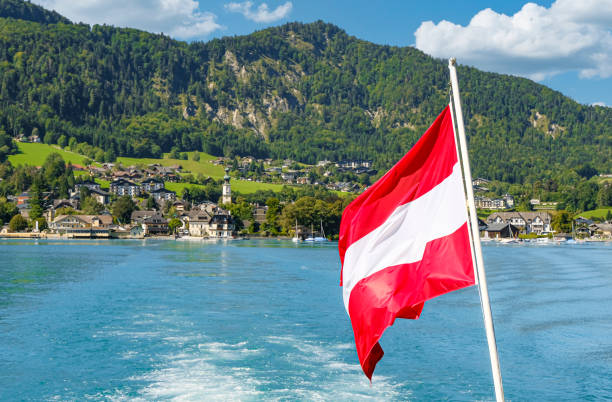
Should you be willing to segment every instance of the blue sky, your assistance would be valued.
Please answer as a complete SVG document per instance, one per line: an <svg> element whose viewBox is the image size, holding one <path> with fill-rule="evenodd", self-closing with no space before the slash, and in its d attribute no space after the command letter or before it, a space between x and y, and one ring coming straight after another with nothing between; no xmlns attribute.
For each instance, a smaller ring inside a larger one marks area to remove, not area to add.
<svg viewBox="0 0 612 402"><path fill-rule="evenodd" d="M472 65L483 70L524 76L557 90L584 104L598 103L612 106L612 0L554 0L526 2L517 0L464 2L445 0L416 1L410 0L270 0L266 1L210 0L32 0L48 8L54 9L73 20L89 23L104 23L166 33L178 39L206 41L216 37L248 34L257 30L291 21L311 22L319 19L337 25L352 35L375 43L402 46L414 46L431 55L443 58L455 55L460 63Z"/></svg>

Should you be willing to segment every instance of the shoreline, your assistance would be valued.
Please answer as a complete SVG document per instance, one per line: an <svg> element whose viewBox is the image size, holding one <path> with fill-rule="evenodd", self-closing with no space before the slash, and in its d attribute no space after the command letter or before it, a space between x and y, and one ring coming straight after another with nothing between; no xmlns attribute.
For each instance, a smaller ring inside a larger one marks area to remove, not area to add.
<svg viewBox="0 0 612 402"><path fill-rule="evenodd" d="M165 235L161 236L141 236L137 237L127 236L99 236L95 237L87 236L69 236L60 234L36 233L27 232L25 233L4 233L0 234L0 240L49 240L72 241L127 240L142 240L192 242L210 243L232 241L259 240L282 240L289 241L293 238L289 236L264 236L258 235L240 236L229 238L220 238L204 237L186 236L178 237ZM560 242L552 240L548 242L541 243L528 241L526 242L516 242L504 243L500 241L488 241L482 242L482 246L555 246L567 244L570 245L582 245L592 243L612 243L612 239L591 238L580 242ZM334 243L338 240L330 240L329 243Z"/></svg>
<svg viewBox="0 0 612 402"><path fill-rule="evenodd" d="M177 237L169 235L149 236L77 236L49 233L16 232L14 233L4 233L0 234L0 239L49 240L164 240L187 241L215 241L261 239L292 240L290 236L262 236L254 235L225 238L187 236Z"/></svg>

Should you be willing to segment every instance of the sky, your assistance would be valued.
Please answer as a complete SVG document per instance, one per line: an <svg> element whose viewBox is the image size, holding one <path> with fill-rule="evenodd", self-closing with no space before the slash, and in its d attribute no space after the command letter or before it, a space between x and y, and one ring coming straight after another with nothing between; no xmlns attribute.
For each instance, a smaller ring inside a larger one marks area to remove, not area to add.
<svg viewBox="0 0 612 402"><path fill-rule="evenodd" d="M581 103L612 106L612 0L538 0L531 2L513 0L483 1L430 0L426 1L402 0L194 0L32 0L32 2L57 11L74 21L136 28L169 35L179 40L204 41L225 36L244 35L269 27L294 21L309 22L320 20L337 25L349 34L371 42L396 46L413 46L432 56L440 58L456 57L458 62L484 70L526 77L557 90Z"/></svg>

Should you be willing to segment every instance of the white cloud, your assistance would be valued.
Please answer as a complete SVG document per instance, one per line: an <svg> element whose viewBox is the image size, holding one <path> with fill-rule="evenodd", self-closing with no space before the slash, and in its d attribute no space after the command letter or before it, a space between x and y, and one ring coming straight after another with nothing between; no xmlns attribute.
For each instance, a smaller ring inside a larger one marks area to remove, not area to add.
<svg viewBox="0 0 612 402"><path fill-rule="evenodd" d="M604 102L595 102L590 105L594 106L598 106L607 107L607 104Z"/></svg>
<svg viewBox="0 0 612 402"><path fill-rule="evenodd" d="M224 6L229 11L243 14L246 18L259 23L267 23L279 20L284 18L289 14L292 9L292 2L287 2L270 11L267 4L263 3L253 11L253 4L250 0L240 3L232 2Z"/></svg>
<svg viewBox="0 0 612 402"><path fill-rule="evenodd" d="M135 28L157 33L162 32L176 38L185 39L204 37L215 31L225 28L216 22L216 16L208 12L199 12L197 0L60 0L33 0L46 8L55 10L63 15L76 22L84 22L90 24L105 24Z"/></svg>
<svg viewBox="0 0 612 402"><path fill-rule="evenodd" d="M456 57L460 63L472 65L486 70L525 76L536 80L540 80L563 72L576 71L583 77L599 77L606 78L612 76L612 0L556 0L549 9L529 2L522 9L512 16L497 13L489 8L482 10L473 17L467 26L461 26L448 21L442 21L436 24L431 21L423 22L415 33L417 48L436 57Z"/></svg>

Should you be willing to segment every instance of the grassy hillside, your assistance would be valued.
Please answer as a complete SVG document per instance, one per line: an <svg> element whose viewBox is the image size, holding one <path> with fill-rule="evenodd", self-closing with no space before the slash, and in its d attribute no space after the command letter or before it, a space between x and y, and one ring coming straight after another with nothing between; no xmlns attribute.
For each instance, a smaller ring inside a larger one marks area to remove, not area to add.
<svg viewBox="0 0 612 402"><path fill-rule="evenodd" d="M583 217L588 219L592 219L593 217L597 217L605 219L606 216L609 211L612 213L612 206L611 206L607 208L601 208L593 210L581 212L574 217L574 219L579 217Z"/></svg>
<svg viewBox="0 0 612 402"><path fill-rule="evenodd" d="M69 151L64 150L57 146L50 145L39 143L17 143L20 153L7 157L11 164L16 165L21 165L25 164L37 166L42 166L48 155L54 152L59 153L65 161L73 164L84 165L84 161L89 158Z"/></svg>
<svg viewBox="0 0 612 402"><path fill-rule="evenodd" d="M121 163L125 166L136 165L145 165L157 163L163 166L181 165L186 170L195 175L200 174L218 179L224 177L224 169L220 166L213 165L211 161L216 159L214 156L200 152L200 161L172 159L168 158L161 159L147 158L118 158L117 162ZM9 156L9 161L14 165L21 165L25 164L37 166L42 166L48 155L54 152L59 153L65 161L75 164L83 165L87 157L68 151L62 149L57 146L38 143L18 143L19 154ZM258 190L265 190L280 191L284 185L279 184L261 183L239 180L232 180L232 189L241 193L252 193ZM167 188L180 194L183 188L187 186L197 186L197 185L186 183L166 183ZM108 181L98 180L104 187L108 187ZM190 152L188 158L193 158L193 152ZM85 172L76 172L77 176Z"/></svg>

